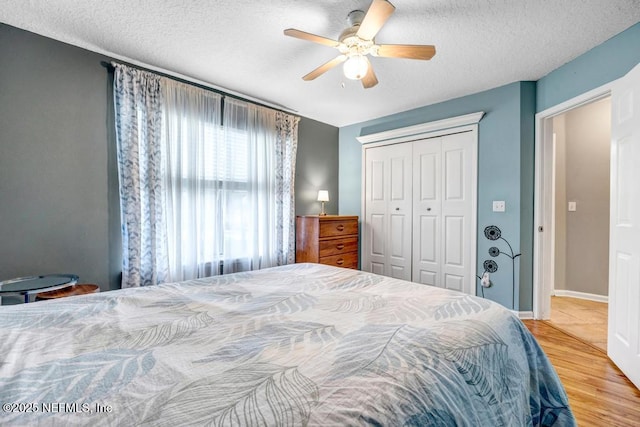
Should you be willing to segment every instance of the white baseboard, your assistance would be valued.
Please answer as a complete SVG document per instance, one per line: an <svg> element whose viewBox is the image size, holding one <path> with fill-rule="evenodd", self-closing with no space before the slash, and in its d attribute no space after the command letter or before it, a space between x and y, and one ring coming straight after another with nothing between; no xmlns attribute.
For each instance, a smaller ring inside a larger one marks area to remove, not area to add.
<svg viewBox="0 0 640 427"><path fill-rule="evenodd" d="M604 295L593 294L567 290L554 290L553 293L554 296L563 297L569 297L587 300L608 303L608 296Z"/></svg>
<svg viewBox="0 0 640 427"><path fill-rule="evenodd" d="M517 312L512 310L512 314L513 312L519 319L524 320L529 320L534 319L533 312L534 311L525 311Z"/></svg>

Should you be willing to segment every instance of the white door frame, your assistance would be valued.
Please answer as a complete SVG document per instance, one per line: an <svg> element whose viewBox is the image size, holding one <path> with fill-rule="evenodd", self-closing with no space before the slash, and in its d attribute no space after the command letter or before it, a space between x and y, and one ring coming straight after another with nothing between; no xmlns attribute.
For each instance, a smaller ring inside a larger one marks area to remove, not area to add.
<svg viewBox="0 0 640 427"><path fill-rule="evenodd" d="M477 265L477 249L476 245L477 235L477 189L478 175L477 171L478 131L479 122L484 115L483 111L478 112L436 121L410 126L358 137L356 138L362 145L361 206L361 213L365 216L365 199L366 149L376 147L448 135L463 132L473 132L475 143L473 155L474 169L472 173L472 188L474 192L471 198L472 202L471 234L470 239L471 260L469 268L469 277L475 279L471 289L474 296L478 287L475 281ZM363 221L361 235L367 232L365 223Z"/></svg>
<svg viewBox="0 0 640 427"><path fill-rule="evenodd" d="M536 114L535 119L535 166L534 215L533 286L533 311L534 319L549 319L551 310L550 299L554 284L555 232L555 207L554 164L553 118L568 111L606 97L610 96L613 82L606 84Z"/></svg>

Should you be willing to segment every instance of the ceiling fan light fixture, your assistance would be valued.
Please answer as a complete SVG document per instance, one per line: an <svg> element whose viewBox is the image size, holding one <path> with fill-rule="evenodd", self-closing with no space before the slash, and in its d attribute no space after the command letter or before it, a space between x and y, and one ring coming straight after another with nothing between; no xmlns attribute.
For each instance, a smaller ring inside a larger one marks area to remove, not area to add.
<svg viewBox="0 0 640 427"><path fill-rule="evenodd" d="M285 35L327 46L337 49L340 55L321 65L302 77L306 81L314 80L339 64L343 64L343 73L346 78L354 80L360 80L365 90L378 85L378 80L368 56L425 60L431 59L437 53L434 45L376 44L375 37L396 9L388 0L372 0L366 13L360 10L356 10L349 13L347 20L349 27L344 30L336 40L291 28L284 30Z"/></svg>
<svg viewBox="0 0 640 427"><path fill-rule="evenodd" d="M343 66L343 72L346 78L353 80L360 80L367 74L368 70L368 62L366 58L362 55L351 55L345 62Z"/></svg>

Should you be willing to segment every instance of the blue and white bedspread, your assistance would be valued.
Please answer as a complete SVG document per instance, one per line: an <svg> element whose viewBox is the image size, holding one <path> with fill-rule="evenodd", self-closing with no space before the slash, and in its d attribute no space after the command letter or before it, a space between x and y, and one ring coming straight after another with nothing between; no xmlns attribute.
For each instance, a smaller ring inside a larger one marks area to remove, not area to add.
<svg viewBox="0 0 640 427"><path fill-rule="evenodd" d="M544 353L520 321L501 306L486 300L449 291L352 270L312 264L298 264L261 271L5 307L0 310L0 425L142 425L165 426L208 425L337 425L503 426L576 425L564 389Z"/></svg>

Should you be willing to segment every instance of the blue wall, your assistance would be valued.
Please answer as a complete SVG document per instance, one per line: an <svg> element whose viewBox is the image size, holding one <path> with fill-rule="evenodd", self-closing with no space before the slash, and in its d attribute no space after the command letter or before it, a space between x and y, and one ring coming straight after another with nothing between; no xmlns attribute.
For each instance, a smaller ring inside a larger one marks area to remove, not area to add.
<svg viewBox="0 0 640 427"><path fill-rule="evenodd" d="M518 82L484 92L362 123L341 128L339 134L339 162L340 214L361 216L361 207L362 145L356 140L357 136L364 135L476 112L484 111L485 115L479 124L478 169L478 274L482 273L482 263L489 258L488 249L495 244L484 237L483 230L488 225L498 225L503 234L516 251L520 246L521 224L526 223L532 226L532 209L527 205L525 215L530 215L531 219L523 221L521 200L533 200L533 187L526 188L527 194L521 194L521 141L526 141L530 149L533 145L533 117L530 113L535 109L535 88L533 82ZM485 296L511 308L515 293L515 306L519 307L519 286L524 286L524 294L531 295L531 278L520 277L519 270L520 260L516 261L515 289L512 283L512 269L510 260L502 255L498 260L499 270L492 276L495 286L485 290ZM505 200L507 208L505 213L492 213L492 200ZM533 182L533 168L525 172L527 184ZM506 243L495 245L506 250ZM526 113L524 119L527 123L523 126L523 113Z"/></svg>
<svg viewBox="0 0 640 427"><path fill-rule="evenodd" d="M537 82L537 96L536 111L540 112L619 78L623 76L640 62L640 22L631 27L568 63L550 73Z"/></svg>
<svg viewBox="0 0 640 427"><path fill-rule="evenodd" d="M522 255L516 262L516 286L512 287L510 260L503 256L498 257L499 271L492 275L494 287L485 290L485 296L517 311L532 311L533 277L534 148L535 114L623 76L640 62L640 22L609 40L550 73L536 82L518 82L487 91L341 128L339 132L339 188L340 194L339 213L347 215L361 215L361 160L362 147L355 137L480 111L487 113L479 124L478 171L478 273L482 272L482 262L489 258L487 252L492 243L485 238L483 232L485 225L498 225L516 253L521 251ZM492 200L506 200L506 213L492 213Z"/></svg>

